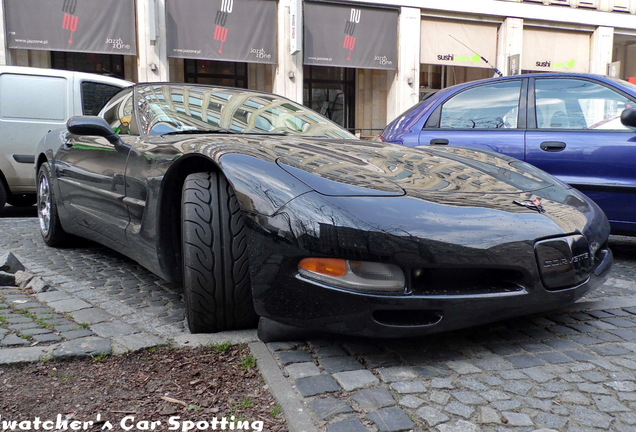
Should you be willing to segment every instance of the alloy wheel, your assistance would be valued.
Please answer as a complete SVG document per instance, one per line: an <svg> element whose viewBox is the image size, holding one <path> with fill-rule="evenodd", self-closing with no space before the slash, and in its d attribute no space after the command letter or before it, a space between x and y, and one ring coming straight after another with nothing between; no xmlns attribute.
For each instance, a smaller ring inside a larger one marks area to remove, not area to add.
<svg viewBox="0 0 636 432"><path fill-rule="evenodd" d="M49 182L47 176L42 175L39 182L38 189L37 203L38 217L41 231L45 235L49 233L51 218L51 195Z"/></svg>

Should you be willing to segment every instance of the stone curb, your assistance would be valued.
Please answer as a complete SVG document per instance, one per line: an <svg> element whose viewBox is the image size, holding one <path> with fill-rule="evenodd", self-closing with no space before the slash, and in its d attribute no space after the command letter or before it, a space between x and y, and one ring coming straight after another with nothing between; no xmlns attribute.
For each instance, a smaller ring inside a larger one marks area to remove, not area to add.
<svg viewBox="0 0 636 432"><path fill-rule="evenodd" d="M303 405L290 384L288 379L284 377L276 361L269 350L263 342L258 341L249 344L250 350L257 360L257 364L265 381L276 400L280 403L286 418L290 432L319 432L313 421L308 411Z"/></svg>
<svg viewBox="0 0 636 432"><path fill-rule="evenodd" d="M34 294L26 294L57 313L64 314L78 324L83 324L92 334L91 336L40 346L14 347L0 347L0 364L9 364L53 359L116 354L139 350L155 346L173 344L180 347L196 347L229 343L250 343L258 340L256 330L231 331L214 334L188 334L152 325L151 320L138 319L135 323L125 322L117 315L118 311L114 304L107 310L92 303L92 299L105 300L92 291L90 286L53 273L32 263L16 254L10 253L2 255L11 263L11 268L17 269L19 289L30 288ZM33 273L24 270L25 266L36 269ZM121 305L120 312L127 305Z"/></svg>

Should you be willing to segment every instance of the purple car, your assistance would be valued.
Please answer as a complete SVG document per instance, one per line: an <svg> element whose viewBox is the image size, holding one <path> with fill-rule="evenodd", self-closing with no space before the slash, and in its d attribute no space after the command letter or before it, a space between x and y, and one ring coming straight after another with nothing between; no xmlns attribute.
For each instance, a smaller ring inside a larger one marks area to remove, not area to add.
<svg viewBox="0 0 636 432"><path fill-rule="evenodd" d="M526 161L554 175L592 198L605 212L610 221L612 232L618 234L636 235L636 124L636 86L625 81L597 75L562 73L540 73L481 80L453 86L428 95L425 99L398 117L385 128L380 137L383 141L410 146L463 146L495 151Z"/></svg>

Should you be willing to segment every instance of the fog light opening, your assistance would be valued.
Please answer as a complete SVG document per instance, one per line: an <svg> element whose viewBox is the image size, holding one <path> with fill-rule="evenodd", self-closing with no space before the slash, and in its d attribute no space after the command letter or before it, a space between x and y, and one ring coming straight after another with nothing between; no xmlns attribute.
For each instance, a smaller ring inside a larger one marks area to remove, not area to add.
<svg viewBox="0 0 636 432"><path fill-rule="evenodd" d="M373 312L373 317L378 323L389 326L397 326L401 327L416 326L432 326L437 324L442 320L443 316L440 311L420 310L377 310Z"/></svg>
<svg viewBox="0 0 636 432"><path fill-rule="evenodd" d="M316 258L312 257L303 259L299 262L298 267L299 274L307 278L335 286L362 292L393 293L403 293L405 288L405 279L403 271L397 265L384 263L327 258Z"/></svg>

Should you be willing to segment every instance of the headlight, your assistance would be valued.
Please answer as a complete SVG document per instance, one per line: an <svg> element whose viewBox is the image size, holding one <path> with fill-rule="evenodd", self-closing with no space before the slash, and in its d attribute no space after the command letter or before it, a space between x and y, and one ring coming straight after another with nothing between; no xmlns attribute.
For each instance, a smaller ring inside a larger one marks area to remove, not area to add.
<svg viewBox="0 0 636 432"><path fill-rule="evenodd" d="M393 264L328 258L305 258L299 262L298 267L299 274L309 279L344 288L362 292L393 293L403 293L405 286L405 278L401 268Z"/></svg>

